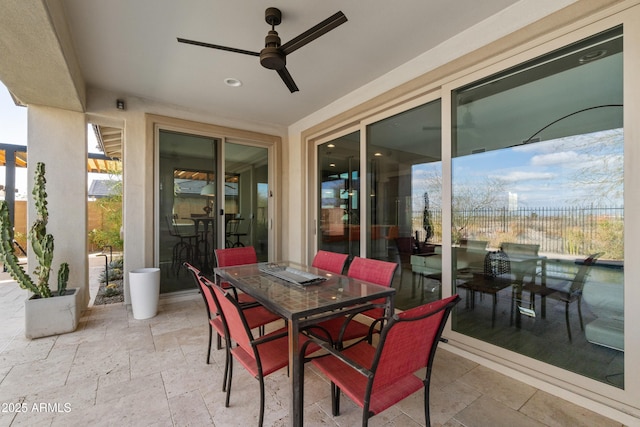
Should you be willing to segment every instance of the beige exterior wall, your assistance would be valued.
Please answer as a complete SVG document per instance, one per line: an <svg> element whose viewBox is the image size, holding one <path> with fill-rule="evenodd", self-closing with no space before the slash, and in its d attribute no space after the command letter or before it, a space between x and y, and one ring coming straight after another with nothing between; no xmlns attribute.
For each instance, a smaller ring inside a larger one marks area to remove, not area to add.
<svg viewBox="0 0 640 427"><path fill-rule="evenodd" d="M55 238L55 247L53 264L56 274L60 262L68 262L70 267L69 287L78 287L83 291L82 300L85 307L89 302L88 263L87 256L78 256L87 253L87 180L86 166L87 152L85 115L80 113L48 107L28 106L28 141L29 152L28 175L28 189L33 189L33 178L37 162L44 162L46 171L49 217L47 229ZM36 214L34 202L30 198L27 217L29 225ZM31 266L36 264L35 254L28 252L28 262ZM51 283L52 288L55 289L55 283Z"/></svg>

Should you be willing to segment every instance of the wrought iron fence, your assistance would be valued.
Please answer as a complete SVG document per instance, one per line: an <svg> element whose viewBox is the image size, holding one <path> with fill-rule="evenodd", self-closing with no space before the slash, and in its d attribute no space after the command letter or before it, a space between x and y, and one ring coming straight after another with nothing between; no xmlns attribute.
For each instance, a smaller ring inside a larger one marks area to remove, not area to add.
<svg viewBox="0 0 640 427"><path fill-rule="evenodd" d="M520 208L516 209L496 208L456 210L452 214L452 234L455 243L465 239L488 240L490 247L499 247L501 242L509 242L533 244L539 244L541 252L564 254L586 254L605 251L609 259L623 259L623 229L624 209L620 207L589 207L574 206L557 208ZM431 209L430 215L434 231L433 242L442 240L442 212L437 209ZM422 240L425 232L421 227L422 215L414 215L414 230Z"/></svg>

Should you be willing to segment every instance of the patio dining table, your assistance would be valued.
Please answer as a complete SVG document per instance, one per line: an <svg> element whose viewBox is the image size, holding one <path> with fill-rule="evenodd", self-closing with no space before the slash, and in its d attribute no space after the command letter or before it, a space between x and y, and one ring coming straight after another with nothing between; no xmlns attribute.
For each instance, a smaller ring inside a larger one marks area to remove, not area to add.
<svg viewBox="0 0 640 427"><path fill-rule="evenodd" d="M359 311L373 304L373 301L384 298L386 313L393 313L395 289L374 284L289 261L283 261L276 263L266 263L220 268L214 270L216 282L225 281L254 298L267 308L287 320L288 329L290 401L290 424L294 426L302 426L302 391L300 358L298 349L299 341L299 332L305 327L326 319L334 318ZM280 268L289 268L320 277L322 282L308 285L294 284L263 271L265 266L272 267L276 265Z"/></svg>

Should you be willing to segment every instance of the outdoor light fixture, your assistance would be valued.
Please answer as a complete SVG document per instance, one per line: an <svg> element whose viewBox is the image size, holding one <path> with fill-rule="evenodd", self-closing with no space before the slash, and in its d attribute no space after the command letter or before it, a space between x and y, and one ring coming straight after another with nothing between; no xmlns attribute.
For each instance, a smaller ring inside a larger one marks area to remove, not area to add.
<svg viewBox="0 0 640 427"><path fill-rule="evenodd" d="M116 104L117 109L121 110L125 110L125 101L121 99L117 99Z"/></svg>
<svg viewBox="0 0 640 427"><path fill-rule="evenodd" d="M216 188L214 183L208 183L210 184L206 184L201 190L200 195L205 196L214 196Z"/></svg>

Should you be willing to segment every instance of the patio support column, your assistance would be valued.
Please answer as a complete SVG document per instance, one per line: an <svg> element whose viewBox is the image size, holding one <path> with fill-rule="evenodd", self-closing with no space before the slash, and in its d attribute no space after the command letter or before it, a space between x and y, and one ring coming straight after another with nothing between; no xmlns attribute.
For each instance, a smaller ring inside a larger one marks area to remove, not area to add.
<svg viewBox="0 0 640 427"><path fill-rule="evenodd" d="M87 239L87 145L86 135L87 129L84 114L62 109L30 105L28 111L28 183L29 201L27 215L29 228L36 215L35 207L31 193L33 186L33 177L37 162L44 162L46 166L46 185L49 216L47 231L53 235L55 240L54 258L50 283L53 291L57 285L57 273L60 263L68 261L70 268L69 287L78 287L82 289L82 308L86 308L89 298ZM30 249L27 256L30 274L37 264L35 256Z"/></svg>

